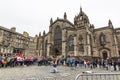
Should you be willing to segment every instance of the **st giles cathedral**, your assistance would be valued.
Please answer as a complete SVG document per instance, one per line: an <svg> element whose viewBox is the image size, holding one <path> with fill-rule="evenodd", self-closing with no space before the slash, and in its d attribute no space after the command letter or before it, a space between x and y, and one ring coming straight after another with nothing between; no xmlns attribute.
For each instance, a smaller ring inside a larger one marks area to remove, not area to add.
<svg viewBox="0 0 120 80"><path fill-rule="evenodd" d="M89 57L95 57L104 59L111 58L116 58L120 57L120 28L114 28L114 27L111 20L108 20L108 25L100 28L95 28L95 26L94 25L90 23L88 16L86 15L82 9L81 7L80 10L78 14L74 17L74 21L73 23L68 20L67 18L67 14L65 12L63 18L64 19L58 18L54 21L53 21L51 17L49 28L49 32L47 33L43 32L43 34L42 36L40 32L39 36L38 45L39 55L44 56L48 56L52 55L59 56L64 56L66 57L70 55L74 56Z"/></svg>

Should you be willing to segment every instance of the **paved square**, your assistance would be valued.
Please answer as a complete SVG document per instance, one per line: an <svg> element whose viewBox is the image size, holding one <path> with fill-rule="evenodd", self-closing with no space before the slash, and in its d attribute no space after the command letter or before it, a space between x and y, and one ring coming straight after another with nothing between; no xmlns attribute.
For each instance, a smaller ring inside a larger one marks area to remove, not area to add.
<svg viewBox="0 0 120 80"><path fill-rule="evenodd" d="M51 73L50 71L52 68L52 66L27 66L29 67L25 66L22 66L22 67L6 68L1 68L0 71L0 80L74 80L77 74L87 70L90 70L88 69L82 68L82 70L79 66L76 70L72 70L68 67L63 66L59 66L57 67L59 72L60 73ZM109 71L96 69L93 69L93 72L107 72L107 73L111 71ZM116 72L120 73L119 71Z"/></svg>

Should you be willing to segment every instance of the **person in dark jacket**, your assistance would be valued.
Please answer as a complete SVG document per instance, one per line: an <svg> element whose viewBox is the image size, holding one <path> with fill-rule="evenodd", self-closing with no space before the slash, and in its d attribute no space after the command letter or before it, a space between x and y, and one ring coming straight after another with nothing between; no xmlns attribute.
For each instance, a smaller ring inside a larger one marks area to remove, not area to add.
<svg viewBox="0 0 120 80"><path fill-rule="evenodd" d="M118 63L117 61L118 65L118 68L120 72L120 59L118 59Z"/></svg>
<svg viewBox="0 0 120 80"><path fill-rule="evenodd" d="M117 62L115 61L113 62L114 70L115 71L118 69L116 68Z"/></svg>

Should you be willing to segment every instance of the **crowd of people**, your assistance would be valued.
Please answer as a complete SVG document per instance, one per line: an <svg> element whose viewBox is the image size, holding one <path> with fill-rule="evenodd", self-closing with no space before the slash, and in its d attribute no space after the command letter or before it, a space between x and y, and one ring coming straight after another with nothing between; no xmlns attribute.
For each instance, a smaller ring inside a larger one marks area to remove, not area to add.
<svg viewBox="0 0 120 80"><path fill-rule="evenodd" d="M67 58L55 56L42 57L30 56L24 56L23 54L19 54L9 55L3 54L1 55L0 56L0 65L1 69L3 67L9 67L24 66L28 66L36 64L39 66L45 65L46 66L50 65L54 65L54 69L55 68L60 65L61 65L65 66L70 67L71 70L76 70L77 67L84 68L88 68L92 69L96 68L108 70L114 71L119 70L120 72L120 59L116 60L112 59L92 59L90 60L82 58L72 56L68 56Z"/></svg>
<svg viewBox="0 0 120 80"><path fill-rule="evenodd" d="M39 62L38 60L38 65L48 65L52 64L61 65L65 66L70 67L71 70L77 70L75 69L79 67L82 68L88 68L93 69L98 68L102 70L108 70L115 71L119 70L120 72L120 59L117 60L113 59L86 59L77 57L69 56L67 58L61 57L45 57L47 58L44 57L40 58Z"/></svg>
<svg viewBox="0 0 120 80"><path fill-rule="evenodd" d="M85 59L81 59L73 57L68 57L66 61L67 65L72 69L76 70L76 67L80 66L78 67L83 68L88 68L93 69L98 68L102 70L104 70L102 69L114 71L119 70L120 72L120 59L117 60L113 59L93 59L89 60Z"/></svg>
<svg viewBox="0 0 120 80"><path fill-rule="evenodd" d="M37 59L36 57L30 56L24 56L23 54L19 53L20 54L15 54L11 55L1 54L0 57L0 67L10 67L21 66L25 65L28 66L33 64Z"/></svg>

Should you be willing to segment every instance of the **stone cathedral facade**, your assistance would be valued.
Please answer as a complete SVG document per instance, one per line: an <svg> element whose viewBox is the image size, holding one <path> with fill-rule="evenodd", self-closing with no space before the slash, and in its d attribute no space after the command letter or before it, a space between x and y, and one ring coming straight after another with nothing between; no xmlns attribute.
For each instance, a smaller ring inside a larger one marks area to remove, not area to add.
<svg viewBox="0 0 120 80"><path fill-rule="evenodd" d="M54 22L51 17L49 28L49 32L47 33L43 32L43 35L39 34L38 43L38 48L40 57L41 56L48 56L52 55L59 56L65 56L65 57L69 55L75 56L88 57L98 57L103 59L120 57L120 28L117 28L115 29L112 24L111 20L109 20L107 26L99 28L95 28L95 26L94 25L90 23L88 16L82 11L82 8L80 8L79 14L74 17L74 23L70 22L67 18L67 14L65 12L63 18L64 19L57 18Z"/></svg>

